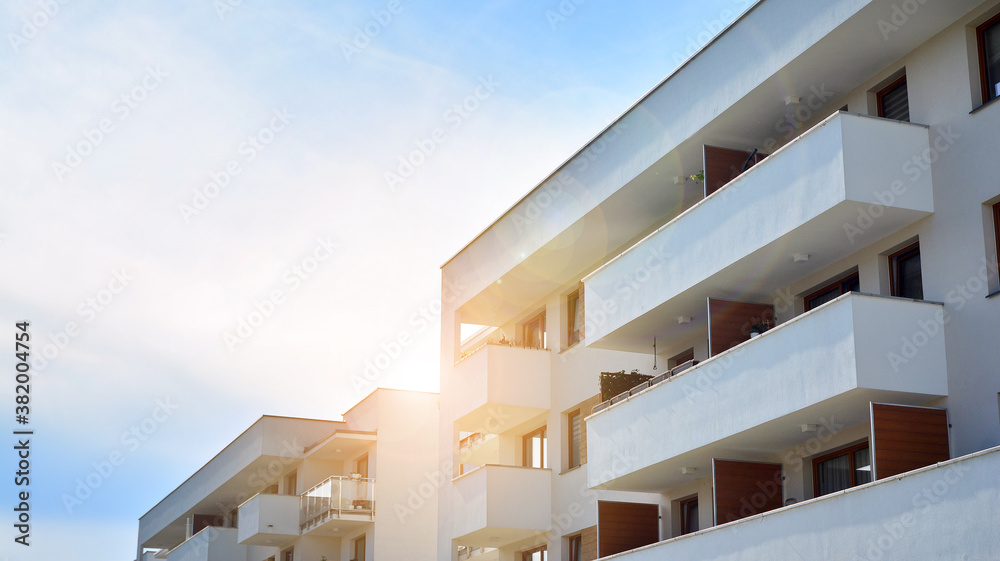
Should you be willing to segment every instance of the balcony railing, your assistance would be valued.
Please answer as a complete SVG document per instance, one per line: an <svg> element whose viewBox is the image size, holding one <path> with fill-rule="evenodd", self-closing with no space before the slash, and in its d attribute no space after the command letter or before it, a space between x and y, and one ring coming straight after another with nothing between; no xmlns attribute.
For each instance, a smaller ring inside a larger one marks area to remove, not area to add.
<svg viewBox="0 0 1000 561"><path fill-rule="evenodd" d="M363 517L374 519L375 499L375 480L370 478L355 478L347 476L332 476L308 490L300 496L300 524L303 534L332 519L341 519L347 517L353 520Z"/></svg>

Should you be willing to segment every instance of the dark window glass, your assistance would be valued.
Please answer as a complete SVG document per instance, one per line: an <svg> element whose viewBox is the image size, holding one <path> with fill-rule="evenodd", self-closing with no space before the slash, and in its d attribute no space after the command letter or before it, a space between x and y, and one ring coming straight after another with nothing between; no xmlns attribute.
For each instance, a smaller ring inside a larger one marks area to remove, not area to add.
<svg viewBox="0 0 1000 561"><path fill-rule="evenodd" d="M890 256L890 269L892 285L892 295L908 298L923 299L920 254L918 245L914 244Z"/></svg>
<svg viewBox="0 0 1000 561"><path fill-rule="evenodd" d="M977 29L980 53L981 78L983 83L983 103L987 102L1000 96L1000 15L997 15Z"/></svg>
<svg viewBox="0 0 1000 561"><path fill-rule="evenodd" d="M851 275L828 285L808 295L804 299L806 312L834 299L845 293L860 291L859 276L857 272Z"/></svg>
<svg viewBox="0 0 1000 561"><path fill-rule="evenodd" d="M904 77L877 93L878 109L878 113L880 117L909 122L910 121L907 90L906 77Z"/></svg>
<svg viewBox="0 0 1000 561"><path fill-rule="evenodd" d="M814 470L814 490L816 497L839 491L858 485L871 482L870 450L868 444L864 443L817 458L813 460Z"/></svg>
<svg viewBox="0 0 1000 561"><path fill-rule="evenodd" d="M681 533L686 534L699 531L699 519L698 502L697 498L691 498L681 502L681 518L682 524Z"/></svg>

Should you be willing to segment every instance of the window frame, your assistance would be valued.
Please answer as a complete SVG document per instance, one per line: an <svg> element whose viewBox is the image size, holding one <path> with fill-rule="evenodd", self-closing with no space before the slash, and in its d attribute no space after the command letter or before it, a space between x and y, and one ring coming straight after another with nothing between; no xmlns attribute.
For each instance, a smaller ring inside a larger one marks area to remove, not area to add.
<svg viewBox="0 0 1000 561"><path fill-rule="evenodd" d="M568 453L567 460L567 469L573 469L583 465L582 456L583 424L583 418L581 408L567 413L567 449ZM574 439L574 428L573 426L574 418L579 425L580 429L580 434L579 438ZM576 463L574 463L574 444L576 449Z"/></svg>
<svg viewBox="0 0 1000 561"><path fill-rule="evenodd" d="M353 540L352 539L353 551L353 556L352 561L363 561L367 556L367 539L366 541L367 534L363 534ZM360 545L361 556L358 555Z"/></svg>
<svg viewBox="0 0 1000 561"><path fill-rule="evenodd" d="M696 532L700 530L700 520L694 520L698 528L690 529L690 512L687 510L692 503L698 508L698 495L683 499L681 499L678 504L680 511L681 524L680 525L680 534L685 535Z"/></svg>
<svg viewBox="0 0 1000 561"><path fill-rule="evenodd" d="M528 550L526 550L521 552L521 561L530 561L530 557L535 553L543 553L542 558L547 561L547 544Z"/></svg>
<svg viewBox="0 0 1000 561"><path fill-rule="evenodd" d="M995 247L997 260L1000 262L1000 202L996 202L992 207L993 222L996 245Z"/></svg>
<svg viewBox="0 0 1000 561"><path fill-rule="evenodd" d="M920 254L919 240L889 255L888 254L889 273L890 295L897 297L910 298L900 294L899 279L900 281L899 266L899 260L910 256L908 254L915 252L919 260ZM921 265L921 293L923 292L922 287L922 262ZM921 294L920 300L923 300L923 294Z"/></svg>
<svg viewBox="0 0 1000 561"><path fill-rule="evenodd" d="M894 81L877 92L876 93L876 98L877 116L883 118L898 120L886 116L884 110L884 97L899 88L907 84L907 75L904 73L901 77ZM909 115L908 86L907 88L907 113ZM902 122L910 122L909 116L908 116L907 120Z"/></svg>
<svg viewBox="0 0 1000 561"><path fill-rule="evenodd" d="M582 339L582 326L576 321L580 316L579 309L581 290L577 289L569 294L566 299L567 309L567 346L570 347L579 343Z"/></svg>
<svg viewBox="0 0 1000 561"><path fill-rule="evenodd" d="M997 13L982 24L976 27L977 49L979 61L982 104L988 103L999 97L991 89L991 85L988 80L987 65L988 60L984 36L986 30L996 25L1000 24L1000 13ZM1000 75L996 78L1000 79Z"/></svg>
<svg viewBox="0 0 1000 561"><path fill-rule="evenodd" d="M568 557L569 561L582 561L583 554L582 545L582 533L567 537L567 549L569 554Z"/></svg>
<svg viewBox="0 0 1000 561"><path fill-rule="evenodd" d="M548 469L547 438L547 425L541 427L522 436L522 467L538 469ZM533 465L534 461L528 462L534 459L529 453L530 447L530 440L534 438L539 435L542 441L541 452L542 456L540 466L537 467Z"/></svg>
<svg viewBox="0 0 1000 561"><path fill-rule="evenodd" d="M520 325L520 331L522 343L525 347L543 350L547 350L546 312L543 309L541 312L532 316ZM538 340L530 340L529 333L533 327L538 329Z"/></svg>
<svg viewBox="0 0 1000 561"><path fill-rule="evenodd" d="M847 447L841 448L812 459L813 481L813 498L824 496L819 494L819 472L818 467L820 463L846 455L849 462L849 473L850 483L847 489L857 486L856 475L855 453L860 450L865 449L869 449L869 466L872 465L871 447L870 442L866 441L859 443ZM832 491L826 494L838 492L839 491Z"/></svg>
<svg viewBox="0 0 1000 561"><path fill-rule="evenodd" d="M855 271L829 283L822 287L803 297L804 311L807 312L815 308L811 302L820 296L834 289L839 289L840 293L838 296L845 294L844 285L851 281L857 281L859 284L859 272Z"/></svg>
<svg viewBox="0 0 1000 561"><path fill-rule="evenodd" d="M668 367L672 369L686 362L694 360L694 346L673 356L668 359Z"/></svg>

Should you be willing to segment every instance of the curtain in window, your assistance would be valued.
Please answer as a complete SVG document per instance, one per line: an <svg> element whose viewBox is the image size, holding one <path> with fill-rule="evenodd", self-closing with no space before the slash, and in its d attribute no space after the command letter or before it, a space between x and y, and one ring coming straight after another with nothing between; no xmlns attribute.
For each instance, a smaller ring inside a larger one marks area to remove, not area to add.
<svg viewBox="0 0 1000 561"><path fill-rule="evenodd" d="M823 495L845 489L851 486L850 481L850 463L849 456L845 454L822 462L817 465L817 471L819 495Z"/></svg>

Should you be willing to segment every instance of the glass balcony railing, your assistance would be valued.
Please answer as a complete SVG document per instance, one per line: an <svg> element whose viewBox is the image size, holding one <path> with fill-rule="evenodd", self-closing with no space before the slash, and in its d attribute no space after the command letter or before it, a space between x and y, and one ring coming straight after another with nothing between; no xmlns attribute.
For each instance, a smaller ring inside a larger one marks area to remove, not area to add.
<svg viewBox="0 0 1000 561"><path fill-rule="evenodd" d="M345 476L332 476L300 495L300 523L303 533L322 524L331 519L349 516L353 518L360 516L373 517L375 504L375 479Z"/></svg>

